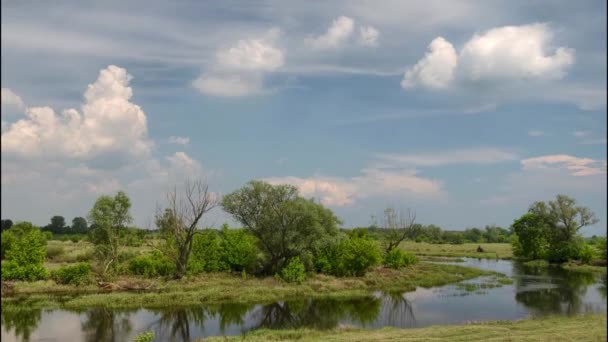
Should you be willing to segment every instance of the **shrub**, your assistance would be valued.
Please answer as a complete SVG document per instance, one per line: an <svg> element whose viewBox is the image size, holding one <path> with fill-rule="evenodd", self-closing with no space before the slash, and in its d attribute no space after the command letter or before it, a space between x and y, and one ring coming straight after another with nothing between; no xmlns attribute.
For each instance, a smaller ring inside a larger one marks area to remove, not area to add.
<svg viewBox="0 0 608 342"><path fill-rule="evenodd" d="M579 259L583 262L587 264L590 264L595 255L595 251L593 247L587 244L584 244L580 250L579 257Z"/></svg>
<svg viewBox="0 0 608 342"><path fill-rule="evenodd" d="M381 255L379 247L376 241L371 240L354 235L348 238L339 237L336 239L329 239L321 244L316 254L314 264L317 271L338 276L350 276L348 275L360 276L364 275L370 267L378 264L381 259Z"/></svg>
<svg viewBox="0 0 608 342"><path fill-rule="evenodd" d="M384 260L384 266L396 269L413 264L417 262L417 258L413 254L409 253L397 248L395 248L385 255Z"/></svg>
<svg viewBox="0 0 608 342"><path fill-rule="evenodd" d="M304 265L301 261L299 257L291 258L288 263L281 271L281 279L287 282L292 282L301 283L305 278L305 270Z"/></svg>
<svg viewBox="0 0 608 342"><path fill-rule="evenodd" d="M1 244L0 248L1 254L1 259L4 260L6 255L6 251L10 249L14 243L15 241L15 236L10 230L8 231L3 231L1 234Z"/></svg>
<svg viewBox="0 0 608 342"><path fill-rule="evenodd" d="M27 222L20 222L13 226L7 231L14 235L14 239L10 242L10 246L4 251L7 262L2 268L2 280L32 280L45 279L48 275L48 271L42 266L46 256L46 238L39 228Z"/></svg>
<svg viewBox="0 0 608 342"><path fill-rule="evenodd" d="M222 242L216 231L208 229L194 236L192 249L189 261L188 262L188 272L192 274L196 274L204 271L209 272L224 271L229 269L228 265L223 261Z"/></svg>
<svg viewBox="0 0 608 342"><path fill-rule="evenodd" d="M139 334L134 338L133 342L150 342L154 339L155 335L154 332L148 331L147 332L143 332Z"/></svg>
<svg viewBox="0 0 608 342"><path fill-rule="evenodd" d="M583 246L582 240L578 238L570 241L562 241L554 243L552 245L548 252L548 261L553 262L566 262L572 259L579 259Z"/></svg>
<svg viewBox="0 0 608 342"><path fill-rule="evenodd" d="M221 250L223 263L227 265L232 271L237 271L250 270L256 261L257 255L257 248L255 244L255 239L243 229L235 230L231 230L225 227L222 230Z"/></svg>
<svg viewBox="0 0 608 342"><path fill-rule="evenodd" d="M1 270L1 276L2 280L14 280L33 281L47 279L48 277L48 272L46 268L41 264L37 264L21 265L14 261L7 261L2 263Z"/></svg>
<svg viewBox="0 0 608 342"><path fill-rule="evenodd" d="M134 275L140 275L148 277L167 276L171 275L175 270L175 265L160 253L156 251L150 255L138 256L129 261L128 268L129 272Z"/></svg>
<svg viewBox="0 0 608 342"><path fill-rule="evenodd" d="M60 245L50 245L52 246L47 246L46 257L46 258L51 260L54 259L59 256L64 255L65 251L64 247Z"/></svg>
<svg viewBox="0 0 608 342"><path fill-rule="evenodd" d="M76 261L81 262L87 262L93 260L94 256L94 250L88 250L83 253L81 253L76 255Z"/></svg>
<svg viewBox="0 0 608 342"><path fill-rule="evenodd" d="M89 263L79 263L72 266L68 266L62 267L52 272L51 276L55 281L56 283L60 284L83 285L88 284L92 281L91 266Z"/></svg>

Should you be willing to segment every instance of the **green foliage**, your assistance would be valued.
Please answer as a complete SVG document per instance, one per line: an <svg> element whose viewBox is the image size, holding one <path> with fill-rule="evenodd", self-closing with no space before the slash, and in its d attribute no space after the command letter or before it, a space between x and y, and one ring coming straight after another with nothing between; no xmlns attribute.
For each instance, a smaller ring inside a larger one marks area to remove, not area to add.
<svg viewBox="0 0 608 342"><path fill-rule="evenodd" d="M1 255L1 259L4 260L6 255L5 255L7 250L11 248L15 241L15 235L9 230L5 230L7 231L2 231L2 233L0 233L1 237L1 244L0 249Z"/></svg>
<svg viewBox="0 0 608 342"><path fill-rule="evenodd" d="M242 229L229 229L226 225L222 229L222 237L221 241L222 253L222 261L233 271L240 271L251 270L257 258L257 248L255 242L255 238Z"/></svg>
<svg viewBox="0 0 608 342"><path fill-rule="evenodd" d="M150 342L154 339L155 335L154 332L150 331L146 331L148 332L143 332L139 334L134 338L133 342Z"/></svg>
<svg viewBox="0 0 608 342"><path fill-rule="evenodd" d="M385 255L383 261L385 266L391 268L398 269L402 267L408 266L417 262L417 258L413 254L409 253L397 248L395 248Z"/></svg>
<svg viewBox="0 0 608 342"><path fill-rule="evenodd" d="M583 245L580 251L579 258L581 261L587 264L590 264L596 253L595 249L591 246L587 244L583 244Z"/></svg>
<svg viewBox="0 0 608 342"><path fill-rule="evenodd" d="M314 265L316 270L320 272L337 276L362 276L373 266L377 265L381 259L381 253L378 245L376 241L356 236L351 236L347 238L341 237L326 240L322 242L315 253Z"/></svg>
<svg viewBox="0 0 608 342"><path fill-rule="evenodd" d="M513 222L512 228L517 237L513 239L513 254L518 257L531 260L538 259L543 259L547 257L549 249L549 242L547 238L547 226L541 217L532 213L528 213Z"/></svg>
<svg viewBox="0 0 608 342"><path fill-rule="evenodd" d="M273 274L282 268L290 258L311 249L314 242L322 239L328 235L336 235L339 221L332 211L311 200L307 200L299 196L297 188L290 185L273 185L260 181L251 181L244 187L223 197L222 205L223 209L244 225L252 235L256 237L259 247L264 255L262 272L266 274Z"/></svg>
<svg viewBox="0 0 608 342"><path fill-rule="evenodd" d="M131 274L136 275L140 275L148 277L156 277L160 276L165 277L172 275L175 271L175 265L167 258L157 251L155 251L150 255L139 256L130 260L128 264L128 269Z"/></svg>
<svg viewBox="0 0 608 342"><path fill-rule="evenodd" d="M95 246L97 257L104 267L103 272L107 271L110 265L114 263L119 253L120 247L124 245L123 232L125 225L133 221L129 211L131 206L130 200L124 192L120 191L113 197L105 195L99 197L95 203L89 214L89 221L96 227L92 231L90 237Z"/></svg>
<svg viewBox="0 0 608 342"><path fill-rule="evenodd" d="M46 238L39 228L34 226L28 222L20 222L11 227L12 228L2 234L4 239L4 234L9 233L13 235L13 239L6 236L7 239L11 239L10 243L5 252L6 263L2 266L2 279L27 280L33 280L44 279L49 275L43 265L46 255Z"/></svg>
<svg viewBox="0 0 608 342"><path fill-rule="evenodd" d="M194 236L191 254L188 263L188 273L195 274L203 272L210 272L225 271L229 269L229 265L224 262L224 254L222 248L222 241L216 230L211 229L207 229Z"/></svg>
<svg viewBox="0 0 608 342"><path fill-rule="evenodd" d="M62 267L56 270L51 273L51 278L55 280L59 284L83 285L88 284L92 282L91 264L82 262L84 263L78 263L74 265Z"/></svg>
<svg viewBox="0 0 608 342"><path fill-rule="evenodd" d="M561 263L576 259L576 261L580 259L581 252L583 248L583 243L582 239L576 237L571 240L562 241L554 240L551 242L549 250L547 254L546 259L551 262Z"/></svg>
<svg viewBox="0 0 608 342"><path fill-rule="evenodd" d="M288 263L281 271L281 277L284 281L289 282L301 283L305 278L305 268L299 257L293 257Z"/></svg>

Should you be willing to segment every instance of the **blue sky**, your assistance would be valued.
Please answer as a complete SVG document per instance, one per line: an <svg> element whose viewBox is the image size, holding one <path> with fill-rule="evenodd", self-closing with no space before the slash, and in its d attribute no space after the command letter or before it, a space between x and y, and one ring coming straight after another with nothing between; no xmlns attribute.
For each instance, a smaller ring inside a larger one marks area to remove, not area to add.
<svg viewBox="0 0 608 342"><path fill-rule="evenodd" d="M98 195L124 190L131 196L137 225L149 226L157 204L163 205L165 190L188 177L205 176L213 190L226 194L253 179L297 185L306 197L315 197L334 210L347 226L365 225L387 205L416 209L418 221L456 230L488 224L507 226L534 201L552 199L559 193L569 194L594 211L601 222L584 230L585 235L606 233L606 1L430 1L365 1L293 2L289 1L213 2L183 1L176 5L154 1L114 1L2 2L2 217L45 224L52 215L85 216ZM219 224L228 218L218 209L206 223Z"/></svg>

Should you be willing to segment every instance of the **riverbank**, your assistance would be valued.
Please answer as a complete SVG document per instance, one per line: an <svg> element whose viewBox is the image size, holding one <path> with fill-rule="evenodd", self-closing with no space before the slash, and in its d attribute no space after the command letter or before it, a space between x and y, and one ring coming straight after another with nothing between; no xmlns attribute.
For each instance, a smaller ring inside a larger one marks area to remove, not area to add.
<svg viewBox="0 0 608 342"><path fill-rule="evenodd" d="M244 336L230 337L214 337L198 341L303 341L428 341L432 340L467 341L485 341L489 340L500 341L606 341L607 337L606 328L608 317L604 314L594 315L548 317L514 321L501 321L449 326L434 326L423 328L399 329L400 328L364 329L345 328L323 331L306 329L288 330L257 330Z"/></svg>
<svg viewBox="0 0 608 342"><path fill-rule="evenodd" d="M453 257L467 257L476 258L499 259L512 259L513 257L511 244L507 243L474 243L452 244L434 244L421 242L405 241L400 244L400 248L411 253L422 256ZM483 252L476 252L479 245L483 250Z"/></svg>
<svg viewBox="0 0 608 342"><path fill-rule="evenodd" d="M603 274L607 274L607 270L606 266L597 266L577 263L573 262L558 264L552 264L544 260L533 260L529 261L523 262L524 265L531 267L559 267L565 269L569 271L582 272L598 273Z"/></svg>
<svg viewBox="0 0 608 342"><path fill-rule="evenodd" d="M185 278L179 281L171 280L124 277L112 282L116 291L100 292L99 285L78 286L58 285L52 281L22 282L3 284L2 297L2 304L12 304L51 308L69 308L73 309L97 307L112 308L123 308L181 306L227 302L238 303L260 303L304 297L313 298L339 298L368 296L372 291L405 292L414 290L418 287L430 288L473 278L484 275L501 275L494 272L456 265L448 265L425 263L420 263L398 270L379 267L361 277L351 277L339 278L320 274L314 275L300 284L286 283L272 277L260 278L249 277L244 278L240 275L224 273L210 273L195 277ZM120 291L125 288L139 291Z"/></svg>

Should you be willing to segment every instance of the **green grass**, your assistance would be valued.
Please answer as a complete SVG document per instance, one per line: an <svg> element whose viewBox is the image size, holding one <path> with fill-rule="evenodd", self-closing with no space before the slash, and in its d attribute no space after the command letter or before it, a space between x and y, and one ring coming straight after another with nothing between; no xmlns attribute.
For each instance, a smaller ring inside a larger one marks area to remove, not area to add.
<svg viewBox="0 0 608 342"><path fill-rule="evenodd" d="M500 321L448 326L434 326L423 328L405 329L389 328L365 330L345 327L328 331L322 331L306 329L288 330L257 330L242 337L212 337L201 341L331 341L451 341L455 342L476 341L606 341L607 337L606 331L607 319L605 314L599 315L586 315L567 317L549 317L515 321Z"/></svg>
<svg viewBox="0 0 608 342"><path fill-rule="evenodd" d="M37 301L42 301L44 307L84 308L89 307L124 308L180 306L226 302L259 303L305 297L316 298L329 297L334 298L363 297L376 290L409 292L417 287L432 287L474 278L483 275L498 275L496 273L463 266L420 263L398 270L379 267L362 277L352 277L338 278L321 274L313 275L300 284L290 284L277 280L272 277L243 279L241 275L222 273L210 273L195 277L185 278L179 281L130 277L122 277L114 282L119 285L149 289L144 292L126 292L94 293L100 290L94 285L80 286L58 285L52 281L24 282L15 282L10 297L3 293L2 304L37 305Z"/></svg>
<svg viewBox="0 0 608 342"><path fill-rule="evenodd" d="M419 242L405 241L400 244L400 248L420 256L460 257L486 258L493 259L512 259L513 257L511 245L508 243L475 243L453 244L435 244ZM480 246L484 249L484 252L477 252L477 247Z"/></svg>

